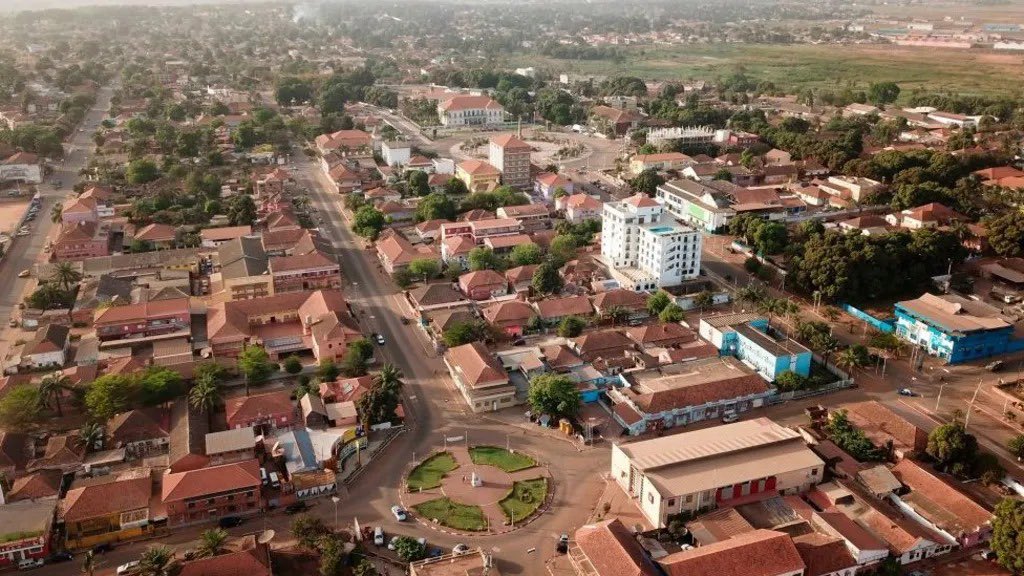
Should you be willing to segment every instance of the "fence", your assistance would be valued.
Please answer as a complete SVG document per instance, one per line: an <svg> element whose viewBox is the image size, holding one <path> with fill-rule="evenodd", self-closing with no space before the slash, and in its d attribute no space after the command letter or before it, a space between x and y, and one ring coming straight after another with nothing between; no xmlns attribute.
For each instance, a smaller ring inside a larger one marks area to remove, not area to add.
<svg viewBox="0 0 1024 576"><path fill-rule="evenodd" d="M840 305L842 310L854 317L865 322L879 331L886 333L891 333L895 331L895 327L889 322L880 320L857 308L856 308L849 304Z"/></svg>

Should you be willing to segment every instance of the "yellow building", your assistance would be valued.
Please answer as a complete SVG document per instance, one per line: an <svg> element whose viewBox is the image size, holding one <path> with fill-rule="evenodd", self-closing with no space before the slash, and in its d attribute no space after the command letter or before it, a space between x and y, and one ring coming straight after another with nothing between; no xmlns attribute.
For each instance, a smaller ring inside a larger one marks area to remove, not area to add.
<svg viewBox="0 0 1024 576"><path fill-rule="evenodd" d="M483 192L491 191L499 186L501 174L499 170L490 164L481 160L467 160L457 164L455 176L465 183L470 193Z"/></svg>

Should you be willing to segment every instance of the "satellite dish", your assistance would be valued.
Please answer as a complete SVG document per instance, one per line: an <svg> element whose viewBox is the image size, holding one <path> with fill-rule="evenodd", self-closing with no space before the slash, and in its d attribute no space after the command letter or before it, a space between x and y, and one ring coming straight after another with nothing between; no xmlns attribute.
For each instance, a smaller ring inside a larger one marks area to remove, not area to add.
<svg viewBox="0 0 1024 576"><path fill-rule="evenodd" d="M257 539L258 544L267 544L272 541L275 536L275 531L272 529L267 529L262 532Z"/></svg>

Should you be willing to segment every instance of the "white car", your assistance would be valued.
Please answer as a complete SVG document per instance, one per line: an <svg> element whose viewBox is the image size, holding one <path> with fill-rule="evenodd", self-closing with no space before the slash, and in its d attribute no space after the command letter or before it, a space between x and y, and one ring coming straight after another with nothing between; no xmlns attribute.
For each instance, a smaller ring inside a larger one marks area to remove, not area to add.
<svg viewBox="0 0 1024 576"><path fill-rule="evenodd" d="M406 521L408 518L408 514L406 510L400 506L396 505L391 507L391 511L398 521Z"/></svg>
<svg viewBox="0 0 1024 576"><path fill-rule="evenodd" d="M463 543L459 543L454 546L452 550L452 554L457 555L464 554L469 551L469 546Z"/></svg>
<svg viewBox="0 0 1024 576"><path fill-rule="evenodd" d="M125 576L138 573L140 569L140 561L137 560L128 562L117 567L116 572L117 576Z"/></svg>
<svg viewBox="0 0 1024 576"><path fill-rule="evenodd" d="M381 334L375 334L375 339L378 345L382 346L385 345L385 339L383 335Z"/></svg>
<svg viewBox="0 0 1024 576"><path fill-rule="evenodd" d="M387 545L387 549L392 551L396 550L397 545L396 547L397 542L400 537L398 536L393 536L390 540Z"/></svg>
<svg viewBox="0 0 1024 576"><path fill-rule="evenodd" d="M383 528L378 526L374 528L373 536L374 544L378 546L383 546L385 543L385 534Z"/></svg>
<svg viewBox="0 0 1024 576"><path fill-rule="evenodd" d="M736 422L739 418L738 414L734 412L726 412L722 418L722 423L731 423Z"/></svg>

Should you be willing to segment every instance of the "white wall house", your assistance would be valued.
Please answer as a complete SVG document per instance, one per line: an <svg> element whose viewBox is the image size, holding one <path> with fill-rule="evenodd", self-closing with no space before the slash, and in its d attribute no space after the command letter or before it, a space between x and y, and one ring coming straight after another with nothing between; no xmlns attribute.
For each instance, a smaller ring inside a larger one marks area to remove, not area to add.
<svg viewBox="0 0 1024 576"><path fill-rule="evenodd" d="M395 141L391 142L385 141L381 143L381 155L386 164L390 166L404 166L410 161L411 155L411 148L408 142L404 141Z"/></svg>

